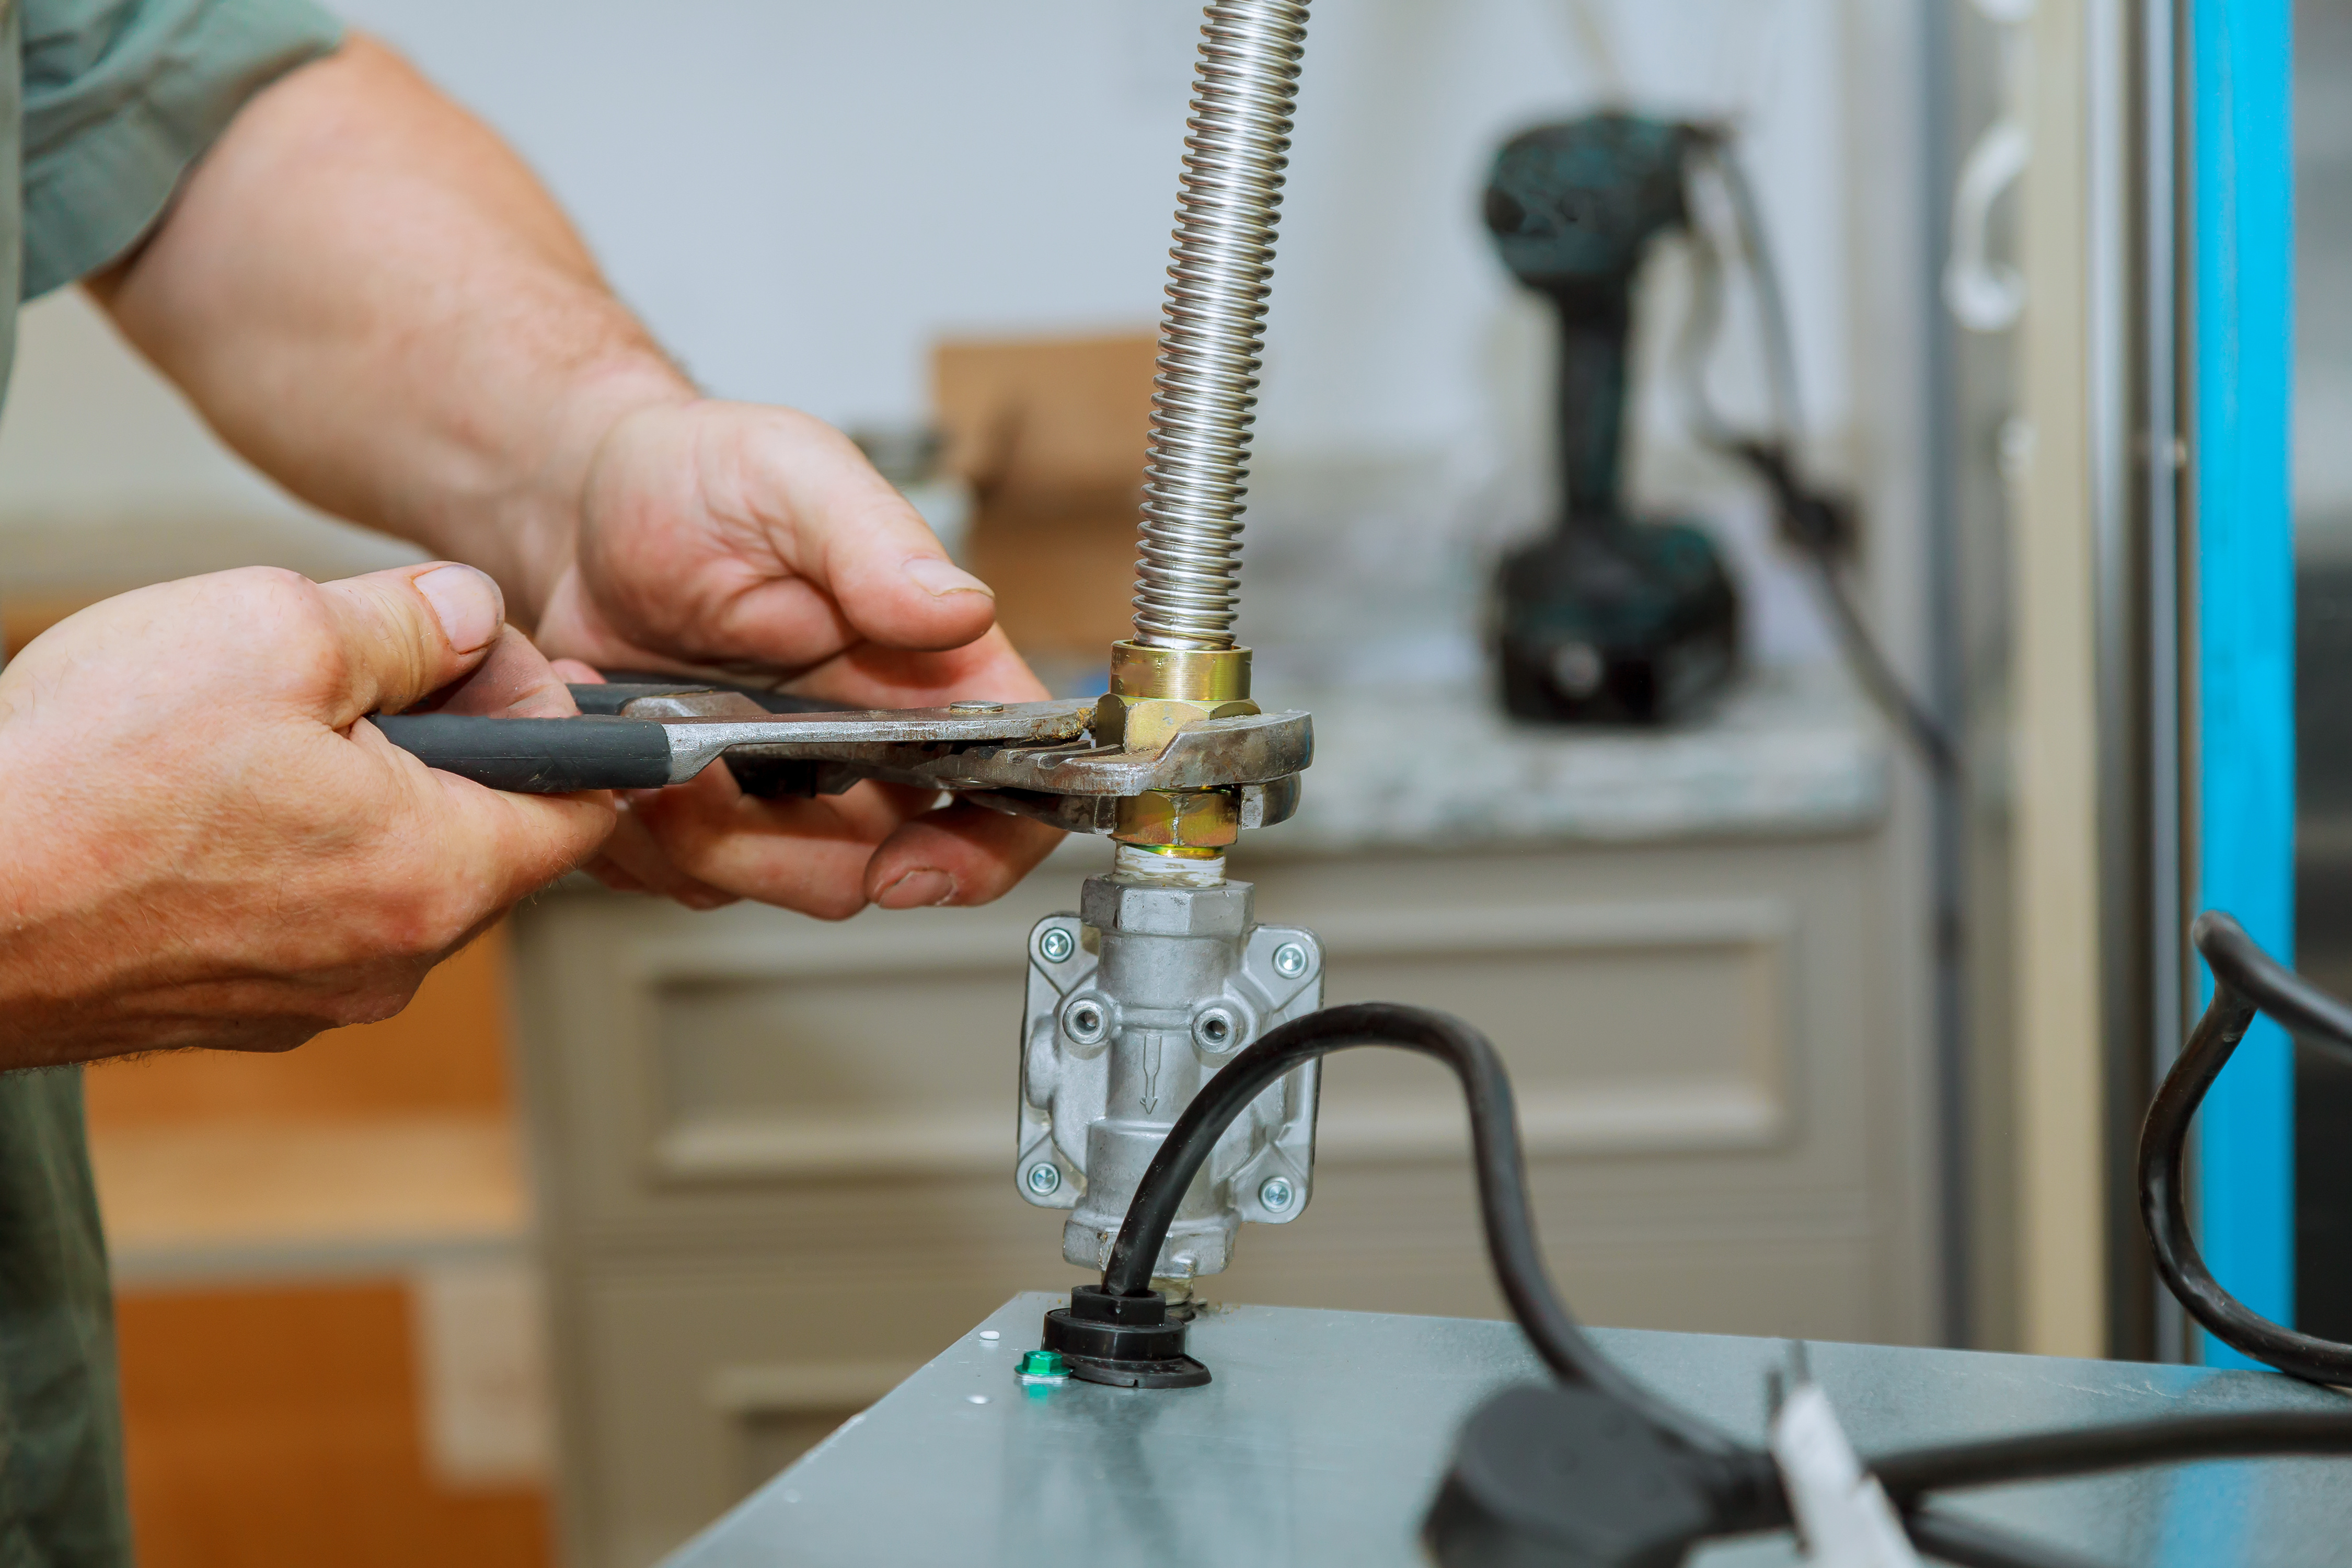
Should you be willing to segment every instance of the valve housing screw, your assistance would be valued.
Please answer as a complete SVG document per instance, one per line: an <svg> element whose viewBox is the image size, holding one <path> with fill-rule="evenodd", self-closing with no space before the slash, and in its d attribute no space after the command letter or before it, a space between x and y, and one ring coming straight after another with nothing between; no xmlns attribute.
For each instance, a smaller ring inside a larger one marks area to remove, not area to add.
<svg viewBox="0 0 2352 1568"><path fill-rule="evenodd" d="M1232 1013L1223 1006L1207 1009L1195 1019L1192 1031L1195 1041L1205 1050L1218 1054L1230 1049L1238 1042L1239 1027Z"/></svg>
<svg viewBox="0 0 2352 1568"><path fill-rule="evenodd" d="M1082 1047L1090 1047L1104 1039L1109 1031L1109 1022L1103 1005L1094 997L1082 995L1065 1005L1061 1018L1062 1027L1071 1040Z"/></svg>
<svg viewBox="0 0 2352 1568"><path fill-rule="evenodd" d="M1061 1173L1057 1166L1050 1162L1040 1162L1032 1165L1025 1173L1025 1184L1029 1191L1038 1196L1050 1196L1057 1191L1062 1183Z"/></svg>
<svg viewBox="0 0 2352 1568"><path fill-rule="evenodd" d="M1285 1213L1291 1207L1296 1196L1296 1189L1286 1177L1277 1175L1267 1178L1260 1186L1258 1195L1262 1205L1272 1213Z"/></svg>
<svg viewBox="0 0 2352 1568"><path fill-rule="evenodd" d="M1041 955L1049 963L1060 963L1068 959L1075 950L1075 942L1067 929L1056 927L1048 930L1041 935L1038 945Z"/></svg>
<svg viewBox="0 0 2352 1568"><path fill-rule="evenodd" d="M1277 973L1286 979L1295 979L1305 973L1308 962L1307 954L1303 945L1296 942L1286 942L1278 947L1273 955L1273 964Z"/></svg>

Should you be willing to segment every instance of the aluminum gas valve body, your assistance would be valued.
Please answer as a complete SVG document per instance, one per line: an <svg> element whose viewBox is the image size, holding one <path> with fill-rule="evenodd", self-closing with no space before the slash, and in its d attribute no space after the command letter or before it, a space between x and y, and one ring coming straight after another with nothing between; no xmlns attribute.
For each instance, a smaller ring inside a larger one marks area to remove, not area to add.
<svg viewBox="0 0 2352 1568"><path fill-rule="evenodd" d="M1064 1233L1064 1258L1089 1269L1104 1267L1139 1181L1172 1125L1203 1084L1240 1049L1269 1028L1321 1006L1322 955L1315 937L1300 928L1254 925L1252 886L1222 879L1222 860L1167 863L1123 846L1118 871L1086 880L1079 914L1048 915L1031 931L1014 1184L1033 1205L1073 1209ZM1238 1222L1286 1223L1304 1210L1310 1192L1318 1072L1309 1062L1270 1089L1226 1132L1186 1198L1153 1271L1176 1281L1227 1268Z"/></svg>

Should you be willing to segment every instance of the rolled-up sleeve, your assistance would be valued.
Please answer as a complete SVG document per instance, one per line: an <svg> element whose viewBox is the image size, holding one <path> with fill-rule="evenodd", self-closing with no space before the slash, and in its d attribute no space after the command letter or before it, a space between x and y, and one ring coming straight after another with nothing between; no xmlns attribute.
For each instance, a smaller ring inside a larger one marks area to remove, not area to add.
<svg viewBox="0 0 2352 1568"><path fill-rule="evenodd" d="M281 75L337 47L343 35L341 21L308 0L18 0L22 6L24 299L32 299L103 268L131 249L162 214L184 175L249 99Z"/></svg>

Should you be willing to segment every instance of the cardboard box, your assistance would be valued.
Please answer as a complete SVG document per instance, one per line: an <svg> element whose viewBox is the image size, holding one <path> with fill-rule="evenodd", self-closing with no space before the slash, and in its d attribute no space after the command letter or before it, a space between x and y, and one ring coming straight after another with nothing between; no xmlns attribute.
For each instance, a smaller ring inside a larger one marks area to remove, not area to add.
<svg viewBox="0 0 2352 1568"><path fill-rule="evenodd" d="M975 506L966 549L969 564L997 594L1000 621L1022 652L1049 664L1106 663L1109 645L1130 635L1138 522L1157 347L1153 335L1140 333L1078 338L942 342L933 352L935 416L948 441L944 462L971 486Z"/></svg>

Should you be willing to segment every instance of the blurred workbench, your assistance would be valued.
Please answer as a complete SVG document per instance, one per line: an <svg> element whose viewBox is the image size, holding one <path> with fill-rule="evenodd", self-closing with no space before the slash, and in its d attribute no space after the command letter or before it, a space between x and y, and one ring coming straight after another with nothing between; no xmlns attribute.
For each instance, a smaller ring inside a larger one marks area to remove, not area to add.
<svg viewBox="0 0 2352 1568"><path fill-rule="evenodd" d="M1491 1034L1512 1065L1544 1236L1567 1288L1594 1321L1658 1328L1907 1342L1931 1333L1926 1060L1915 896L1888 832L1893 759L1874 716L1833 670L1759 676L1697 723L1643 733L1528 731L1504 723L1476 690L1260 690L1261 701L1315 710L1319 750L1298 818L1238 847L1232 871L1256 885L1259 918L1306 924L1324 942L1333 1001L1389 997L1453 1011ZM1017 1031L1027 930L1044 913L1076 908L1081 878L1108 861L1107 843L1072 841L1005 900L981 910L874 910L833 925L745 904L705 915L576 885L527 906L515 921L518 1003L554 1324L567 1537L583 1568L643 1568L1017 1290L1066 1287L1058 1211L1030 1208L1013 1191ZM1326 1073L1315 1207L1291 1226L1243 1234L1235 1269L1205 1282L1211 1300L1490 1317L1500 1312L1476 1239L1461 1110L1441 1068L1391 1053L1352 1053Z"/></svg>

